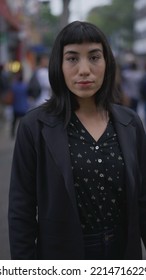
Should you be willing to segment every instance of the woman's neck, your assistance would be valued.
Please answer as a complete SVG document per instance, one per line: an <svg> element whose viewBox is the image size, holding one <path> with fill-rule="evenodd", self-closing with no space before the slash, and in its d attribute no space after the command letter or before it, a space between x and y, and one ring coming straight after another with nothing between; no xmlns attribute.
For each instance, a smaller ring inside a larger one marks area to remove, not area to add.
<svg viewBox="0 0 146 280"><path fill-rule="evenodd" d="M75 113L80 121L86 129L94 139L95 141L99 141L98 140L104 132L107 126L109 120L109 116L107 111L103 109L99 108L95 106L89 107L91 106L83 106L76 110Z"/></svg>
<svg viewBox="0 0 146 280"><path fill-rule="evenodd" d="M102 107L100 105L100 107L96 105L94 100L90 99L88 100L82 100L82 102L79 102L79 107L75 112L78 117L86 117L91 119L92 118L108 120L108 114L106 110Z"/></svg>

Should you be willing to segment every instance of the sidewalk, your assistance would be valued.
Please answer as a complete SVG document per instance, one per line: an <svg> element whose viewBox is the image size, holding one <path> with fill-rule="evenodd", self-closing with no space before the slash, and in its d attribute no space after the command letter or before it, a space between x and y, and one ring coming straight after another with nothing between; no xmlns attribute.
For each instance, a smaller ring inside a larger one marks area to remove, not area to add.
<svg viewBox="0 0 146 280"><path fill-rule="evenodd" d="M5 260L10 259L9 243L8 234L7 212L8 210L8 193L9 189L10 173L12 157L13 150L14 144L14 140L11 140L9 131L10 129L10 123L6 121L0 121L0 260Z"/></svg>

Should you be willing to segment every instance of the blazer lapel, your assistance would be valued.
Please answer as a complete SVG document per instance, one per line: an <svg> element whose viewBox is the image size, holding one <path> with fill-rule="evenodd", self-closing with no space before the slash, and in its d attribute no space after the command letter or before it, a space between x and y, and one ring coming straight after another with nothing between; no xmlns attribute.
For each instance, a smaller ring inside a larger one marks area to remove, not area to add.
<svg viewBox="0 0 146 280"><path fill-rule="evenodd" d="M45 140L46 144L52 155L52 156L56 163L60 171L63 176L65 182L65 186L68 192L71 201L77 215L78 217L78 214L76 200L74 188L72 171L71 166L70 155L68 145L67 131L65 130L63 126L63 122L56 117L53 118L48 120L48 115L46 120L46 118L41 118L41 121L45 122L42 131L43 136Z"/></svg>
<svg viewBox="0 0 146 280"><path fill-rule="evenodd" d="M131 205L132 201L132 196L134 195L135 187L134 189L135 183L135 179L133 175L134 173L135 175L136 167L136 155L135 151L136 145L136 133L135 128L132 124L132 118L125 110L123 115L123 109L117 107L117 108L113 106L112 111L111 109L114 120L115 128L116 129L119 142L120 146L123 156L125 164L126 187L128 203L128 210L132 209Z"/></svg>

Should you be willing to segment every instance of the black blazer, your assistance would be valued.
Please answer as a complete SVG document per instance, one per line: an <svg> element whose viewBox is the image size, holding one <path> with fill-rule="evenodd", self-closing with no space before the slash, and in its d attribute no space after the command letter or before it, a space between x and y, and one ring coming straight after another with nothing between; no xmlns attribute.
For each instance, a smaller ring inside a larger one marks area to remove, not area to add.
<svg viewBox="0 0 146 280"><path fill-rule="evenodd" d="M14 153L12 168L9 198L9 231L11 255L12 259L84 259L84 253L82 233L78 213L74 188L68 144L67 132L60 117L49 115L42 107L40 107L31 111L21 120L18 131ZM141 244L141 236L146 246L146 136L140 119L133 110L119 105L111 105L111 112L125 162L126 173L125 180L127 196L127 218L128 222L127 235L127 243L125 249L125 259L142 259Z"/></svg>

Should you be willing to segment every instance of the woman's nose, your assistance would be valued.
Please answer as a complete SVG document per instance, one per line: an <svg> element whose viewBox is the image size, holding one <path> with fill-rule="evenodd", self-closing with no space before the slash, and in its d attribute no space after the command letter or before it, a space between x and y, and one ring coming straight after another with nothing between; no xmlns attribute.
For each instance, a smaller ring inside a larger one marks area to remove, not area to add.
<svg viewBox="0 0 146 280"><path fill-rule="evenodd" d="M84 59L85 60L81 60L79 64L79 74L82 75L89 75L90 73L90 69L89 62L88 61Z"/></svg>

